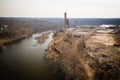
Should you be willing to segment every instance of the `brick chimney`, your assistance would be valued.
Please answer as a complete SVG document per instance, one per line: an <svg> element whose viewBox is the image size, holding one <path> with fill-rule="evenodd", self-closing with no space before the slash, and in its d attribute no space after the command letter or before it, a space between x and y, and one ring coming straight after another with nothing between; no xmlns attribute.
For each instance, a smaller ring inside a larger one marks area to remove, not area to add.
<svg viewBox="0 0 120 80"><path fill-rule="evenodd" d="M63 32L64 40L66 38L66 34L67 26L67 15L65 11L64 16L64 34Z"/></svg>

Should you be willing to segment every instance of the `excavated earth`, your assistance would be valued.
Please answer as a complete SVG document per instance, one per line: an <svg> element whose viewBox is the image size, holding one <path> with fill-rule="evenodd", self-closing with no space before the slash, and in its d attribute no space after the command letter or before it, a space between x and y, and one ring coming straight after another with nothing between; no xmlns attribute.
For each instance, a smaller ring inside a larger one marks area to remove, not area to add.
<svg viewBox="0 0 120 80"><path fill-rule="evenodd" d="M63 38L63 33L58 33L56 37L49 43L48 48L48 52L46 55L46 59L49 60L59 60L59 64L61 68L66 74L67 75L65 79L68 80L72 79L77 80L120 80L120 51L119 36L115 35L115 34L107 30L100 30L82 29L68 29L67 32L67 37L65 38ZM115 46L116 45L118 46Z"/></svg>

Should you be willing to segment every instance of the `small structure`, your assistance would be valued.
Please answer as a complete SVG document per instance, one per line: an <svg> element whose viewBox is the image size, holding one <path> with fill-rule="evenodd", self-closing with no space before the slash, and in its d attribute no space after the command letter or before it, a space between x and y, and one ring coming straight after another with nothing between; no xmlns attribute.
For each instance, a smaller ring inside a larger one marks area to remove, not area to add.
<svg viewBox="0 0 120 80"><path fill-rule="evenodd" d="M69 19L67 19L67 26L69 29Z"/></svg>
<svg viewBox="0 0 120 80"><path fill-rule="evenodd" d="M101 25L100 27L103 29L115 29L115 25Z"/></svg>

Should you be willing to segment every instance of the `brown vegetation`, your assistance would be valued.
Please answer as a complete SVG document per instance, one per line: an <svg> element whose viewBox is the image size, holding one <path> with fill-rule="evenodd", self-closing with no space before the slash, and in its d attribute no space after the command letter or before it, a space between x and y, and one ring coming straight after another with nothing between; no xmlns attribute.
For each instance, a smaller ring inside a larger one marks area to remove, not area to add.
<svg viewBox="0 0 120 80"><path fill-rule="evenodd" d="M45 20L39 19L41 20L37 19L33 18L34 19L30 18L0 18L0 46L2 46L4 44L18 40L22 38L24 38L32 34L33 33L41 32L49 30L52 30L57 29L55 28L59 25L54 22L49 21L51 20ZM5 41L2 40L4 39Z"/></svg>
<svg viewBox="0 0 120 80"><path fill-rule="evenodd" d="M17 26L12 25L14 26L8 26L6 29L0 30L0 46L2 46L4 44L12 42L29 36L32 34L32 30L29 29L24 27L20 27L16 25Z"/></svg>

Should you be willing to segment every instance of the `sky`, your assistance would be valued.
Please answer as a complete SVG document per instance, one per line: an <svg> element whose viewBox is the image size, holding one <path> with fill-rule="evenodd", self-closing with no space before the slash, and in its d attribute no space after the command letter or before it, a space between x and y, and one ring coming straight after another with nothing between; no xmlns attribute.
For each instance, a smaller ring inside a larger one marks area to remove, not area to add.
<svg viewBox="0 0 120 80"><path fill-rule="evenodd" d="M0 0L0 17L40 17L44 18L49 17L63 17L65 11L66 12L67 12L68 17L71 18L120 18L120 0Z"/></svg>

